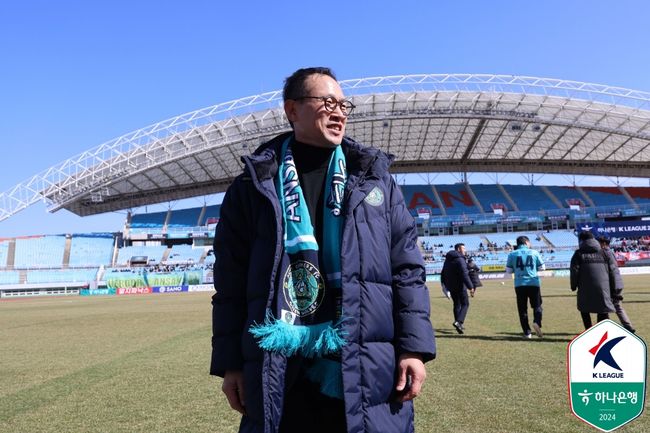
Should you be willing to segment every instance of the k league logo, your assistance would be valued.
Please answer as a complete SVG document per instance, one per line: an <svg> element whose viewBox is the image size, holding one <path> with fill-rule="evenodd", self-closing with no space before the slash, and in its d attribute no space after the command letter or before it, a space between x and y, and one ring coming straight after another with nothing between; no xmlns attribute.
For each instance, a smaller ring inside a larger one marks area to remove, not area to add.
<svg viewBox="0 0 650 433"><path fill-rule="evenodd" d="M647 349L644 341L610 320L605 320L587 330L575 338L568 346L568 375L570 404L573 414L583 421L603 431L608 432L620 427L636 418L642 413L645 400L646 368Z"/></svg>

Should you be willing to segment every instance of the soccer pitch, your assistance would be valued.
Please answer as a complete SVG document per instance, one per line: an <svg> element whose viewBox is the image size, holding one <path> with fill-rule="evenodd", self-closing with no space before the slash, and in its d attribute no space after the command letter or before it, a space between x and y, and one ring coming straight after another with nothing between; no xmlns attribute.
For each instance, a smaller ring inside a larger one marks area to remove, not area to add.
<svg viewBox="0 0 650 433"><path fill-rule="evenodd" d="M208 376L210 353L211 319L210 292L112 297L61 297L14 299L0 301L0 432L95 432L99 433L128 432L236 432L239 418L228 406L220 391L221 379ZM452 327L451 301L443 297L437 283L431 283L432 322L437 334L438 358L427 365L428 377L422 395L416 399L416 432L591 432L596 430L571 415L568 400L566 366L567 343L583 329L574 295L569 289L567 278L547 278L542 281L544 302L543 339L524 340L521 336L512 283L486 282L472 299L464 335L458 335ZM650 333L648 276L625 277L625 307L642 339ZM618 432L650 432L650 421L645 413Z"/></svg>

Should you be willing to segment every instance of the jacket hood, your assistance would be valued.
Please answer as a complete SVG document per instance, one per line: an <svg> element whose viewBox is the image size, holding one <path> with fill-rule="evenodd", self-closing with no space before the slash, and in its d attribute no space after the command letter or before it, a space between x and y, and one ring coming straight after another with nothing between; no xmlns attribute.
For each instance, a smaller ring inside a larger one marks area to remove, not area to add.
<svg viewBox="0 0 650 433"><path fill-rule="evenodd" d="M601 250L600 244L599 244L597 240L593 239L587 239L579 244L579 250L583 252L590 253L596 252L600 250Z"/></svg>

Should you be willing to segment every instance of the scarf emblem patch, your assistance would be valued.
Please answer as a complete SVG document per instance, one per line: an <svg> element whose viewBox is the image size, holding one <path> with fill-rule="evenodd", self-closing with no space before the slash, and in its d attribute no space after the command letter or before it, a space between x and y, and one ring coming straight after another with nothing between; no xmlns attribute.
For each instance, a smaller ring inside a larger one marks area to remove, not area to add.
<svg viewBox="0 0 650 433"><path fill-rule="evenodd" d="M384 195L382 191L379 187L374 187L370 192L364 199L365 202L372 206L379 206L383 204L384 200Z"/></svg>
<svg viewBox="0 0 650 433"><path fill-rule="evenodd" d="M316 312L322 303L325 293L325 287L323 278L317 268L312 264L303 260L299 260L290 265L285 274L283 280L283 293L287 304L293 313L301 317L307 316Z"/></svg>

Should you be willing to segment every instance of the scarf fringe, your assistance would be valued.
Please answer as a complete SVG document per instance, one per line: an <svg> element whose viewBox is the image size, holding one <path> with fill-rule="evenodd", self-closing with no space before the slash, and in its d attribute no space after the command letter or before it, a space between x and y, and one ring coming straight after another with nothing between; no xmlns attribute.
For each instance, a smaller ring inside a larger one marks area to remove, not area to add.
<svg viewBox="0 0 650 433"><path fill-rule="evenodd" d="M305 372L306 378L312 382L320 384L320 392L329 397L340 399L344 398L342 377L341 372L341 363L329 359L321 358L316 358L313 363Z"/></svg>
<svg viewBox="0 0 650 433"><path fill-rule="evenodd" d="M263 350L277 352L289 357L299 352L309 359L339 352L346 343L345 337L348 333L342 329L343 318L333 325L331 321L313 325L291 325L278 319L274 319L268 311L263 324L253 324L248 331L256 338L259 339L258 344Z"/></svg>

